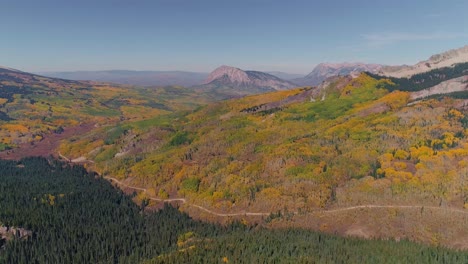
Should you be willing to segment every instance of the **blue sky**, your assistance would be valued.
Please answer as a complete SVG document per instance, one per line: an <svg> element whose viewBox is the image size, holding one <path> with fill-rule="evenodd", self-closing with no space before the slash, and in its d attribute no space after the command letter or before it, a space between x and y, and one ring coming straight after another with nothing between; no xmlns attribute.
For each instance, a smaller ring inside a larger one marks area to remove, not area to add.
<svg viewBox="0 0 468 264"><path fill-rule="evenodd" d="M28 71L60 71L121 69L144 70L182 70L208 72L220 65L225 64L247 69L308 74L319 62L334 62L353 61L389 64L412 64L433 54L468 44L468 15L468 0L441 1L378 0L370 1L358 0L348 1L324 0L320 1L212 0L150 0L146 1L90 0L0 0L0 65Z"/></svg>

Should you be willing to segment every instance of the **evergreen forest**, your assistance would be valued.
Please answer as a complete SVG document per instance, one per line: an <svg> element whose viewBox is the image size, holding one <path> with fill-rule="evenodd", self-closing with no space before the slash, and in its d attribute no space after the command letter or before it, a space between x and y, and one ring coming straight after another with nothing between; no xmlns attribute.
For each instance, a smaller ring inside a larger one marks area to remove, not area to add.
<svg viewBox="0 0 468 264"><path fill-rule="evenodd" d="M262 228L262 224L251 226L237 221L225 226L193 220L186 214L167 204L160 211L146 211L132 201L132 197L113 187L108 181L78 165L72 165L51 159L41 158L26 158L19 161L0 161L0 225L3 229L20 228L27 231L25 237L18 234L1 239L0 263L224 263L468 263L468 253L418 244L407 241L364 240L353 238L344 238L301 229L281 229L273 230Z"/></svg>

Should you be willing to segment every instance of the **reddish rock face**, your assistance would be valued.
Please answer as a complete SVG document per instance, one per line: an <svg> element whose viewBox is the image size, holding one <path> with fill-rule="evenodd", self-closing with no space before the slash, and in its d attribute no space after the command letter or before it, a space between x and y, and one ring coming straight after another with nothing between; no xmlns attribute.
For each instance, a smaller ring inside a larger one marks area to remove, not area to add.
<svg viewBox="0 0 468 264"><path fill-rule="evenodd" d="M204 84L206 84L210 83L215 80L222 78L225 76L232 82L243 83L248 83L250 80L246 72L243 71L237 68L223 65L219 67L212 72L204 82Z"/></svg>
<svg viewBox="0 0 468 264"><path fill-rule="evenodd" d="M295 84L281 79L273 75L267 73L256 71L244 71L238 68L223 65L214 70L208 77L204 82L205 85L217 83L218 85L231 86L234 88L238 87L250 87L255 88L257 87L268 88L272 90L283 90L293 88L297 86Z"/></svg>

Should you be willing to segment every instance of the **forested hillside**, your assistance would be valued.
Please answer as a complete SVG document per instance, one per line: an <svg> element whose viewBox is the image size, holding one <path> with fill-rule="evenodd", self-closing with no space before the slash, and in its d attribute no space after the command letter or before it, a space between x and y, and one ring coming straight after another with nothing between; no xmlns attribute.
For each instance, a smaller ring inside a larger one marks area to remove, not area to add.
<svg viewBox="0 0 468 264"><path fill-rule="evenodd" d="M131 199L106 181L92 173L88 173L82 166L71 166L57 161L40 158L28 158L17 162L0 160L0 224L7 227L21 227L32 231L32 236L7 242L6 246L0 253L0 263L136 263L141 259L156 256L174 247L180 235L191 230L203 236L215 234L224 229L215 226L193 221L186 215L171 207L166 207L161 211L145 215L140 207L136 206Z"/></svg>
<svg viewBox="0 0 468 264"><path fill-rule="evenodd" d="M467 110L463 101L449 98L438 100L427 100L414 104L409 104L410 93L403 91L392 91L393 83L386 79L377 80L363 73L359 78L336 78L320 90L298 89L264 94L216 103L203 107L192 113L169 120L156 119L126 124L120 128L106 127L108 135L116 134L112 144L99 147L99 141L91 134L79 140L64 142L59 150L69 158L84 157L95 162L93 166L102 174L126 180L134 185L148 188L147 195L163 198L185 197L191 203L207 207L219 212L274 212L278 211L303 212L359 205L415 205L414 212L421 206L461 209L468 207L467 165L468 149ZM429 231L405 229L382 235L411 237L433 244L455 244L465 248L463 225L466 221L464 215L454 213L454 224L443 225L443 218L434 218ZM347 232L345 226L337 230L330 226L324 229L334 232ZM449 231L460 234L459 238L452 240ZM383 212L379 211L381 215L392 215L391 209ZM396 227L399 223L390 221L389 225ZM366 214L373 215L375 210L368 210ZM369 236L377 235L371 230Z"/></svg>
<svg viewBox="0 0 468 264"><path fill-rule="evenodd" d="M216 207L229 209L233 206L253 206L258 208L281 209L286 206L292 210L323 207L335 204L356 204L364 198L357 198L351 190L360 186L369 201L390 202L390 196L401 195L401 199L424 204L452 204L462 208L467 201L466 191L462 184L465 178L465 159L468 154L467 144L466 110L454 107L454 101L449 99L441 101L425 101L415 105L407 106L409 94L401 91L389 92L384 88L393 84L385 80L378 81L366 75L350 81L342 79L332 84L318 96L315 102L308 100L274 109L250 113L246 110L308 91L295 90L266 94L210 105L184 117L178 122L154 122L149 134L141 133L137 123L125 126L110 148L116 153L124 153L125 149L140 148L138 153L107 159L99 154L85 153L86 148L92 150L95 143L90 137L76 144L72 142L63 144L61 152L72 157L83 155L98 162L97 166L103 173L123 178L130 177L154 189L155 194L173 193L204 201ZM119 131L118 127L107 130L111 133ZM383 188L385 192L376 191Z"/></svg>
<svg viewBox="0 0 468 264"><path fill-rule="evenodd" d="M273 262L278 263L305 262L328 263L332 262L361 263L393 263L397 262L420 263L465 263L468 259L468 254L439 248L433 248L407 242L379 241L370 241L340 238L300 229L267 230L257 226L249 226L236 222L224 227L195 221L171 206L165 206L162 211L144 213L141 207L136 206L130 198L95 174L87 172L83 167L40 158L28 158L17 162L0 160L0 225L8 228L19 227L31 232L27 237L10 239L0 250L0 263L212 263L229 262L238 263Z"/></svg>
<svg viewBox="0 0 468 264"><path fill-rule="evenodd" d="M458 248L468 248L468 242L464 240L468 231L463 228L467 220L465 211L468 206L467 163L468 152L467 101L455 98L440 98L411 102L411 93L395 89L395 83L385 77L376 79L364 74L356 78L334 77L315 89L309 87L269 93L197 106L205 97L182 88L172 87L146 89L57 80L4 69L1 84L5 91L0 124L4 148L21 147L0 154L9 159L34 154L39 147L68 161L81 163L105 176L117 178L135 186L147 188L146 192L137 194L139 199L156 198L183 198L188 202L181 207L196 217L209 218L214 216L189 206L196 205L220 213L259 212L295 212L292 222L274 223L270 226L294 225L342 234L355 233L364 237L405 237L436 245L448 245ZM384 234L374 225L361 232L362 225L374 222L359 223L359 228L343 224L349 221L361 221L363 217L342 212L335 218L311 215L316 212L363 205L413 206L405 220L411 223L426 221L420 230L400 223L401 214L388 209L367 209L363 214L388 220ZM449 209L451 225L444 224L442 209ZM414 215L425 206L425 214ZM425 216L437 212L438 217Z"/></svg>

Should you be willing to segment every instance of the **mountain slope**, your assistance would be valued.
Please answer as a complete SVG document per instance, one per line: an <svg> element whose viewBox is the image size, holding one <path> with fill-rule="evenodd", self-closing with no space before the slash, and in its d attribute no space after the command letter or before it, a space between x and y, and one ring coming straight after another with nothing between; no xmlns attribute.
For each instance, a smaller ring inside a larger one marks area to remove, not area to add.
<svg viewBox="0 0 468 264"><path fill-rule="evenodd" d="M448 94L453 94L463 92L465 92L464 98L468 98L468 73L467 75L460 77L447 80L440 83L427 89L422 90L411 93L411 99L415 100L428 97L430 96Z"/></svg>
<svg viewBox="0 0 468 264"><path fill-rule="evenodd" d="M305 77L292 80L294 82L300 85L307 86L314 86L318 85L327 78L340 75L351 75L356 76L363 72L377 72L382 66L378 64L351 63L350 63L321 63L315 67L312 72L305 76Z"/></svg>
<svg viewBox="0 0 468 264"><path fill-rule="evenodd" d="M52 133L62 133L64 129L73 127L70 136L74 136L73 130L77 133L83 133L83 129L90 130L98 130L98 126L114 125L118 123L131 122L173 113L175 110L180 111L193 109L206 100L190 90L177 87L154 88L148 89L105 84L92 82L73 81L46 77L6 68L0 68L0 151L30 144L33 149L35 143L44 142L46 137ZM47 145L44 150L53 153L54 149L47 149ZM94 123L99 125L93 127Z"/></svg>
<svg viewBox="0 0 468 264"><path fill-rule="evenodd" d="M172 85L187 86L185 87L196 85L202 83L204 79L208 76L208 73L187 72L181 71L139 71L117 70L110 70L108 71L86 71L64 72L40 72L39 74L50 77L74 80L88 80L104 82L109 82L121 84L148 86L167 86Z"/></svg>
<svg viewBox="0 0 468 264"><path fill-rule="evenodd" d="M405 65L401 66L386 66L381 69L378 73L380 75L399 78L405 77L407 78L412 76L416 74L423 73L432 70L445 67L451 67L457 63L461 63L468 62L468 45L461 48L457 49L450 50L442 53L431 56L428 60L422 61L413 66L409 66Z"/></svg>
<svg viewBox="0 0 468 264"><path fill-rule="evenodd" d="M354 78L343 76L330 79L319 89L295 89L250 96L209 105L160 127L155 126L152 133L129 132L117 139L114 149L123 150L121 156L97 156L93 151L93 141L63 141L61 151L66 157L74 158L84 155L87 159L94 160L96 168L103 174L131 181L133 186L144 186L153 197L184 197L188 204L197 204L221 213L240 212L275 212L280 210L285 218L301 219L293 224L344 234L362 234L369 237L411 237L428 243L435 235L441 244L462 245L468 231L464 226L464 211L468 206L468 191L466 183L466 161L468 157L468 111L463 106L463 100L428 100L408 105L411 93L392 90L393 84L385 79L378 80L364 74ZM357 206L376 205L359 211L338 210L326 216L314 215L317 210ZM443 206L451 209L434 211L430 208ZM444 224L448 214L452 220L451 225ZM417 223L423 229L414 229L412 223ZM395 209L379 205L401 206ZM408 225L401 226L402 216ZM414 206L404 210L406 205ZM200 215L199 211L189 212Z"/></svg>
<svg viewBox="0 0 468 264"><path fill-rule="evenodd" d="M279 78L270 74L256 71L244 71L238 68L227 66L221 66L213 71L207 78L202 85L194 87L195 89L211 94L220 99L224 99L229 98L278 90L286 90L294 87L297 85Z"/></svg>

